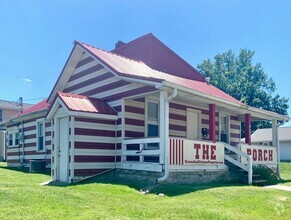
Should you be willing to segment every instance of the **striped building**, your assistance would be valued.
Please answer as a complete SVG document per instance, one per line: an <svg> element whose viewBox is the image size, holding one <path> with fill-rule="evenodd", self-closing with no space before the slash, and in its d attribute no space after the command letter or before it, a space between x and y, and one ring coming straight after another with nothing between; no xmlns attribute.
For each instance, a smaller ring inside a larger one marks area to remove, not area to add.
<svg viewBox="0 0 291 220"><path fill-rule="evenodd" d="M9 134L7 160L9 166L27 165L31 159L42 159L47 161L47 166L51 167L52 179L56 181L72 182L111 170L116 169L136 170L154 172L160 172L162 177L158 181L166 180L170 172L194 171L199 170L217 171L228 170L225 160L245 169L249 166L250 158L240 148L241 121L246 123L246 145L251 145L249 128L252 120L272 120L274 124L278 120L284 120L288 117L247 106L212 85L195 69L151 34L148 34L131 42L119 44L112 52L105 51L81 42L75 41L72 51L54 87L46 100L9 122L5 122ZM239 158L246 157L247 164L243 164Z"/></svg>

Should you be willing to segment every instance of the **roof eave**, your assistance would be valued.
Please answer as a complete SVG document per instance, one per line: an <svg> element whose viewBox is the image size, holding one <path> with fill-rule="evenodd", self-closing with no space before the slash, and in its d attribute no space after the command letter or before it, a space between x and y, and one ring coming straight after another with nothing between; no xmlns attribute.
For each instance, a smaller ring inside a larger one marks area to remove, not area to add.
<svg viewBox="0 0 291 220"><path fill-rule="evenodd" d="M163 81L161 84L157 84L156 88L158 89L167 88L165 87L175 88L181 91L189 93L194 95L199 96L214 102L223 104L240 109L247 113L251 113L249 114L254 115L263 119L274 120L280 120L287 121L291 119L289 117L285 115L281 115L273 112L260 109L246 105L247 104L233 102L228 100L224 99L208 94L184 87L167 81Z"/></svg>

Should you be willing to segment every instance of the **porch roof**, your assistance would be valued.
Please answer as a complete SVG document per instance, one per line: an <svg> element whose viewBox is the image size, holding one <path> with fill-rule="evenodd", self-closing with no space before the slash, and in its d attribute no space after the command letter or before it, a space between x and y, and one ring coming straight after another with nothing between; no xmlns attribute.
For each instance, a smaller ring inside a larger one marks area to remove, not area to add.
<svg viewBox="0 0 291 220"><path fill-rule="evenodd" d="M58 92L58 95L66 106L70 111L75 111L93 113L106 114L113 115L117 115L116 111L113 109L106 103L99 99L85 96L81 95L72 94L68 93Z"/></svg>

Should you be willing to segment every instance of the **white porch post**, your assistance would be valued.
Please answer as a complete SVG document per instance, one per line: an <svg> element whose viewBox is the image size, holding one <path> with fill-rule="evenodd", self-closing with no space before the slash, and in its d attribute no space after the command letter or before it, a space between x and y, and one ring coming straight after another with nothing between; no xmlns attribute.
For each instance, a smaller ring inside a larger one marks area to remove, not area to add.
<svg viewBox="0 0 291 220"><path fill-rule="evenodd" d="M169 104L167 100L168 95L167 91L160 91L160 105L159 116L160 114L159 123L159 127L160 145L159 143L160 151L160 156L159 161L160 159L160 164L165 164L166 148L168 146L169 130Z"/></svg>
<svg viewBox="0 0 291 220"><path fill-rule="evenodd" d="M277 120L272 120L272 145L276 147L277 155L277 173L280 177L280 147L279 140L278 129L279 131L277 124Z"/></svg>

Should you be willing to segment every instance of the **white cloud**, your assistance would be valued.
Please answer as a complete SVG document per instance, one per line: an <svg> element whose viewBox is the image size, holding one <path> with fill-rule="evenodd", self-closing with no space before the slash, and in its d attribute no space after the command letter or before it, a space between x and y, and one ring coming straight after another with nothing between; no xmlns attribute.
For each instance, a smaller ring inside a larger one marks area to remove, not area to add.
<svg viewBox="0 0 291 220"><path fill-rule="evenodd" d="M21 78L21 80L23 80L25 82L31 83L33 81L31 79L25 78Z"/></svg>

